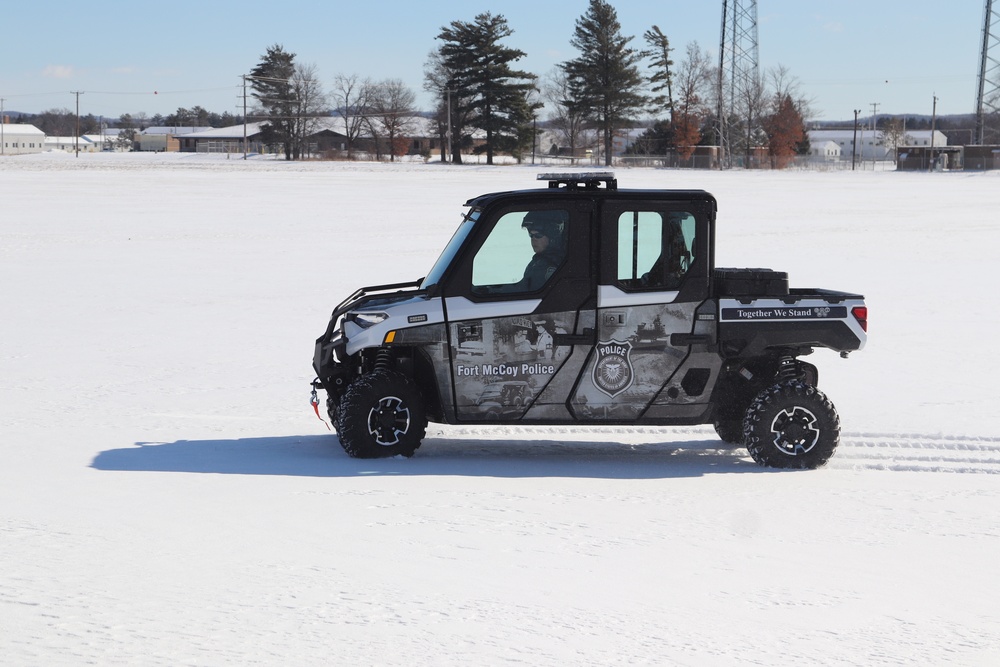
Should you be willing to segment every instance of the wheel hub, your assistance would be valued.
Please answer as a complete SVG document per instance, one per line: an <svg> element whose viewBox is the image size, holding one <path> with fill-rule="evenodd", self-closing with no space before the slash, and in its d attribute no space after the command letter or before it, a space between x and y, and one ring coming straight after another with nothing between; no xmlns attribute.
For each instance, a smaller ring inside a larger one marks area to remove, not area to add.
<svg viewBox="0 0 1000 667"><path fill-rule="evenodd" d="M400 436L407 434L410 423L410 412L401 399L391 396L383 397L371 410L368 419L368 427L369 433L377 444L383 446L391 446L400 442Z"/></svg>
<svg viewBox="0 0 1000 667"><path fill-rule="evenodd" d="M805 454L812 450L819 440L820 430L817 426L817 417L809 410L803 407L795 406L784 410L778 413L772 422L771 431L774 437L773 441L778 450L791 456Z"/></svg>

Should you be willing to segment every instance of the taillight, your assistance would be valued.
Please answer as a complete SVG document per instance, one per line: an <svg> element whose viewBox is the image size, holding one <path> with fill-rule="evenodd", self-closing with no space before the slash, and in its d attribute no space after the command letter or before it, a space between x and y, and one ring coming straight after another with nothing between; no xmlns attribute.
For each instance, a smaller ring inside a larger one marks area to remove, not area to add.
<svg viewBox="0 0 1000 667"><path fill-rule="evenodd" d="M867 324L868 314L866 306L856 306L852 308L852 314L859 323L863 331L867 332Z"/></svg>

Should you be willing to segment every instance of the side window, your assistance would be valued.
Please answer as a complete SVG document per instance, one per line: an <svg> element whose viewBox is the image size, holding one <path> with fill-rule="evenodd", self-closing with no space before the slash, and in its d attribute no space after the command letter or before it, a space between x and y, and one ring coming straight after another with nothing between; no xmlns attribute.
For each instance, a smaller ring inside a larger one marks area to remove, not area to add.
<svg viewBox="0 0 1000 667"><path fill-rule="evenodd" d="M694 259L696 225L693 213L677 211L626 211L620 215L617 224L617 284L627 291L644 290L673 290L679 288Z"/></svg>
<svg viewBox="0 0 1000 667"><path fill-rule="evenodd" d="M474 258L472 266L472 291L481 294L532 292L539 290L547 283L566 259L566 227L570 214L565 210L524 210L507 213L500 218Z"/></svg>

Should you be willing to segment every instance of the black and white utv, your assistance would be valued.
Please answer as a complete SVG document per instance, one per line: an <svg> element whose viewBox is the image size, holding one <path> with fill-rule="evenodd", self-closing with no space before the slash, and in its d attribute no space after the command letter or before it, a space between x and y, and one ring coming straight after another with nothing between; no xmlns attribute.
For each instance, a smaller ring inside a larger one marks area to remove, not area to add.
<svg viewBox="0 0 1000 667"><path fill-rule="evenodd" d="M355 457L411 456L420 445L428 421L451 424L684 425L711 423L724 442L743 445L760 465L785 468L813 468L826 463L839 443L838 413L817 386L818 369L800 359L820 347L846 354L865 347L868 311L861 295L821 289L789 289L786 274L764 269L715 268L716 200L704 190L620 190L612 173L540 174L549 187L482 195L468 201L465 217L429 274L419 281L361 288L337 306L314 351L313 401L318 405L317 388L326 391L328 412L346 452Z"/></svg>

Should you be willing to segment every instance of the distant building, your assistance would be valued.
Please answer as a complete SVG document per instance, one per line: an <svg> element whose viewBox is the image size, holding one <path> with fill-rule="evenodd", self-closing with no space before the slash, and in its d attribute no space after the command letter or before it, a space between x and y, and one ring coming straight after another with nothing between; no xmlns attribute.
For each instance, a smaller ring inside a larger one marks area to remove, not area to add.
<svg viewBox="0 0 1000 667"><path fill-rule="evenodd" d="M182 135L176 136L180 152L243 153L246 139L246 152L257 153L262 152L262 145L260 141L262 123L248 123L219 128L200 128L196 131Z"/></svg>
<svg viewBox="0 0 1000 667"><path fill-rule="evenodd" d="M897 169L902 170L938 171L947 170L987 170L1000 169L1000 146L992 145L938 146L914 146L900 147L897 151Z"/></svg>
<svg viewBox="0 0 1000 667"><path fill-rule="evenodd" d="M813 143L810 140L810 156L814 159L818 161L835 162L840 160L843 152L841 147L838 143L829 140Z"/></svg>
<svg viewBox="0 0 1000 667"><path fill-rule="evenodd" d="M118 136L119 130L114 128L110 129L105 128L103 133L82 135L82 137L92 144L95 152L108 151L113 150L115 146L115 142Z"/></svg>
<svg viewBox="0 0 1000 667"><path fill-rule="evenodd" d="M45 136L45 150L50 151L60 151L74 153L78 150L82 152L92 153L100 150L99 146L92 141L85 137L59 136Z"/></svg>
<svg viewBox="0 0 1000 667"><path fill-rule="evenodd" d="M860 160L891 160L895 157L894 146L884 144L881 130L862 129L859 126L855 145L855 133L853 129L827 130L808 130L810 145L823 145L830 141L839 147L841 160L851 161L853 156ZM932 133L928 130L906 131L900 146L930 146ZM947 146L947 137L941 131L933 131L933 144L937 147Z"/></svg>
<svg viewBox="0 0 1000 667"><path fill-rule="evenodd" d="M16 123L2 123L0 131L0 154L11 155L40 153L46 150L44 132L33 125Z"/></svg>
<svg viewBox="0 0 1000 667"><path fill-rule="evenodd" d="M220 128L204 129L176 136L180 152L240 153L244 152L244 137L248 153L279 153L284 149L279 145L266 145L263 141L263 131L267 122L256 122ZM312 131L307 138L305 149L306 155L317 156L333 152L343 152L347 150L348 137L343 133L344 121L336 117L327 117L315 120ZM425 119L415 117L408 131L400 138L408 141L405 151L412 154L430 150L438 146L436 138L427 136L430 126ZM358 153L375 153L374 138L366 130L361 136L355 139L354 148ZM385 151L385 137L381 137L381 150Z"/></svg>
<svg viewBox="0 0 1000 667"><path fill-rule="evenodd" d="M612 144L611 151L613 156L622 156L648 129L644 127L634 127L630 128L624 128L616 130L612 136ZM595 138L600 142L603 142L603 137L599 135Z"/></svg>
<svg viewBox="0 0 1000 667"><path fill-rule="evenodd" d="M134 150L149 152L176 152L181 150L181 144L179 137L190 134L207 131L213 129L205 127L150 127L135 134Z"/></svg>

